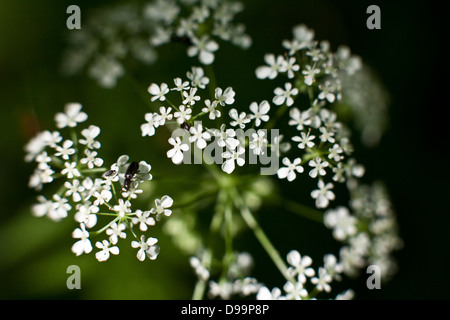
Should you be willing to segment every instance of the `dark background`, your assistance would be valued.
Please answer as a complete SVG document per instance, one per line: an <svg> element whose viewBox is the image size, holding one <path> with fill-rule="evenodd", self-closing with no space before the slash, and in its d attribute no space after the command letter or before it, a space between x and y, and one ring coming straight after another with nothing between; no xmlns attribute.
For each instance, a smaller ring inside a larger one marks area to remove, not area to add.
<svg viewBox="0 0 450 320"><path fill-rule="evenodd" d="M405 243L404 249L397 253L399 272L392 281L376 292L365 289L364 280L355 284L358 297L364 299L448 299L450 280L449 231L448 140L447 92L448 36L444 29L446 22L442 16L443 8L433 2L344 0L334 1L255 0L245 2L245 11L236 18L245 24L253 40L253 47L247 51L225 46L217 56L216 73L224 87L231 83L236 92L247 92L243 99L245 105L273 84L254 81L254 69L261 64L264 52L281 52L281 40L291 37L291 27L303 22L316 31L316 39L328 39L334 48L341 43L347 45L376 71L390 93L390 125L379 146L359 154L359 160L366 165L368 179L378 178L385 181L398 215L401 236ZM103 145L103 158L113 162L120 154L133 152L138 157L149 149L134 148L142 143L138 129L146 109L142 102L122 79L114 90L101 89L88 77L65 78L60 75L59 68L65 43L66 6L73 4L81 6L82 18L89 9L112 1L75 1L47 0L43 1L5 0L0 3L0 293L2 299L104 298L147 299L189 299L194 280L186 259L180 264L180 253L166 241L157 263L143 264L136 260L134 250L121 250L121 256L104 264L98 264L93 255L74 257L70 250L73 225L68 221L57 223L32 217L28 209L36 194L27 188L28 178L34 168L23 162L23 146L38 129L54 128L53 117L68 101L78 101L84 104L91 123L102 127ZM161 58L155 65L138 73L144 89L151 82L166 81L183 74L192 61L175 50L176 62L167 67L166 62L174 60L172 56ZM82 269L82 290L71 292L65 287L66 266L77 263ZM375 3L381 7L381 30L367 30L366 25L366 7ZM152 152L149 163L158 163L162 153ZM292 246L288 243L281 246L287 250Z"/></svg>

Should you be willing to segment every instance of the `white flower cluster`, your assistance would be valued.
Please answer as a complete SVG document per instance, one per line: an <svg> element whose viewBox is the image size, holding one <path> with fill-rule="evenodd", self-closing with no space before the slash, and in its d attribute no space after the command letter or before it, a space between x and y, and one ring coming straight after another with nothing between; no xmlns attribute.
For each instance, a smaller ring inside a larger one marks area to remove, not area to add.
<svg viewBox="0 0 450 320"><path fill-rule="evenodd" d="M396 272L396 263L392 256L393 251L400 249L402 245L402 241L398 234L398 228L395 214L392 208L391 203L382 184L376 183L371 186L355 184L351 188L351 197L349 207L340 206L334 209L327 210L324 215L324 222L325 226L333 230L333 235L335 239L345 244L340 250L339 255L343 270L347 275L352 276L357 275L360 269L369 265L376 265L380 267L382 279L386 280Z"/></svg>
<svg viewBox="0 0 450 320"><path fill-rule="evenodd" d="M127 3L101 7L89 13L83 23L83 27L79 30L72 30L68 35L69 48L65 52L62 63L62 71L68 75L73 75L85 70L88 75L97 81L100 86L107 88L112 88L116 86L117 80L125 74L124 61L130 57L146 64L153 64L157 59L157 52L149 42L148 30L151 26L151 22L144 20L140 8L133 4Z"/></svg>
<svg viewBox="0 0 450 320"><path fill-rule="evenodd" d="M323 266L318 268L317 273L311 266L313 262L311 258L306 255L302 256L297 250L292 250L287 255L287 262L289 265L287 273L293 280L286 282L283 287L283 291L276 287L271 290L265 286L259 288L256 298L259 300L301 300L316 299L316 295L321 292L330 293L332 289L330 284L334 281L340 281L343 268L341 264L333 254L326 254L323 259ZM339 294L334 298L337 300L345 300L352 299L354 295L353 291L351 289ZM313 285L311 290L308 290L309 283Z"/></svg>
<svg viewBox="0 0 450 320"><path fill-rule="evenodd" d="M209 280L209 286L208 297L212 299L217 298L227 300L237 295L244 297L256 294L262 286L255 278L248 276L254 264L252 256L247 252L242 252L238 253L234 253L232 261L230 261L226 275L222 274L218 281L210 280L210 272L202 263L200 258L196 256L192 256L190 259L190 263L198 278L204 281Z"/></svg>
<svg viewBox="0 0 450 320"><path fill-rule="evenodd" d="M164 125L170 121L177 124L182 129L180 135L169 138L168 143L174 147L167 152L167 156L176 164L180 164L184 159L184 154L192 149L192 143L198 149L203 150L209 146L223 150L220 154L220 159L215 163L221 163L222 170L229 174L235 170L236 165L243 166L246 161L245 156L247 146L250 154L256 157L264 155L268 147L277 150L280 139L270 145L266 130L259 129L263 122L269 121L270 103L265 100L259 103L253 102L249 105L250 113L239 112L234 107L228 111L229 121L224 121L219 128L208 128L200 121L195 121L200 117L208 115L208 120L216 120L221 118L224 107L231 105L235 102L235 92L230 86L224 90L218 87L214 89L214 100L201 98L201 90L205 90L209 82L209 78L204 75L204 70L200 67L192 67L191 71L187 72L187 81L180 78L174 78L174 86L170 88L166 83L158 84L152 83L147 90L152 96L151 101L167 101L168 106L160 106L159 111L145 114L146 123L141 125L142 136L153 136L157 128ZM167 98L168 94L177 90L181 96L181 103L176 104ZM254 129L249 133L243 130L250 126Z"/></svg>
<svg viewBox="0 0 450 320"><path fill-rule="evenodd" d="M158 0L147 5L144 10L147 18L158 23L155 33L150 38L150 43L155 46L171 42L181 42L187 44L187 56L192 57L197 56L201 64L208 65L214 62L214 54L219 48L219 44L213 39L216 38L233 43L233 44L245 49L251 45L251 39L245 32L245 26L242 24L233 24L234 16L243 10L243 4L239 2L223 0L208 0L192 1ZM189 13L186 15L182 15L184 11Z"/></svg>
<svg viewBox="0 0 450 320"><path fill-rule="evenodd" d="M119 238L126 238L128 229L136 239L131 242L132 247L139 248L137 258L142 261L147 257L155 260L159 252L158 239L142 235L138 238L133 228L138 225L140 231L145 232L149 226L154 226L161 216L170 216L173 200L167 195L155 200L155 207L145 211L132 209L132 201L143 191L137 188L140 183L152 179L151 166L144 161L134 163L135 171L130 173L128 169L131 165L127 155L122 156L108 169L102 166L104 161L98 155L101 144L97 139L101 129L93 125L81 130L82 138L77 138L75 127L89 117L82 110L82 105L78 103L70 103L65 106L65 112L56 114L55 119L58 129L70 128L71 139L64 139L59 131L44 131L35 136L25 147L26 153L25 160L28 162L35 161L37 166L29 181L29 187L42 191L44 184L56 184L61 181L57 190L49 199L42 195L37 196L38 202L32 206L32 213L39 217L46 216L55 221L61 220L72 214L79 227L74 230L72 236L77 240L72 247L72 251L77 255L93 251L90 236L106 232L107 239L96 242L95 246L101 250L96 253L96 258L100 261L106 261L112 254L116 255L120 252L117 246ZM113 217L107 224L97 231L89 231L98 223L98 216ZM104 173L100 178L98 173Z"/></svg>
<svg viewBox="0 0 450 320"><path fill-rule="evenodd" d="M280 179L295 180L298 174L307 171L311 178L317 179L318 188L310 193L315 202L317 208L326 208L335 197L332 190L334 186L333 182L344 182L348 179L359 178L364 174L364 168L355 161L351 156L353 150L347 129L337 118L337 114L326 107L341 99L341 82L338 76L340 70L352 74L361 67L360 57L352 56L346 47L340 47L336 54L329 51L330 44L325 41L319 42L314 39L314 32L302 24L293 28L293 39L283 41L283 46L287 51L286 55L265 54L266 65L256 68L256 76L260 79L274 79L280 74L286 75L287 81L283 88L277 87L274 91L273 103L283 110L289 110L288 125L295 127L298 133L291 138L297 145L296 154L291 158L286 156L282 158L283 167L278 170L277 174ZM309 105L303 108L296 106L296 99L301 93L309 97ZM331 176L332 182L326 182L325 178Z"/></svg>
<svg viewBox="0 0 450 320"><path fill-rule="evenodd" d="M187 45L187 55L191 57L198 56L200 63L207 65L212 63L215 57L214 53L219 49L219 45L215 39L230 42L242 48L248 48L251 44L251 38L246 34L244 25L233 23L234 16L244 9L242 3L225 0L202 0L198 1L168 0L157 0L149 2L142 7L132 4L121 4L109 7L99 8L83 25L82 30L71 31L69 40L71 47L67 50L63 63L63 71L70 75L77 73L86 67L88 74L104 87L111 88L115 86L118 79L125 74L124 62L129 56L146 64L153 64L157 59L157 47L170 42L179 42Z"/></svg>

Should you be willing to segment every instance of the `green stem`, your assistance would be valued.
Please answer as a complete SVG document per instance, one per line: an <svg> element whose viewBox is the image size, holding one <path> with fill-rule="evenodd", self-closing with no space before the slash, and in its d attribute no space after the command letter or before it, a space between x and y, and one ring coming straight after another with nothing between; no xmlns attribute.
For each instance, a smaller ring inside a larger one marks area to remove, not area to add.
<svg viewBox="0 0 450 320"><path fill-rule="evenodd" d="M269 201L272 201L274 205L280 206L289 211L299 215L308 219L323 224L323 213L316 209L300 204L296 202L292 201L277 196L275 197L269 198Z"/></svg>
<svg viewBox="0 0 450 320"><path fill-rule="evenodd" d="M226 195L223 191L219 192L216 206L214 214L212 218L210 226L208 243L208 247L205 251L202 258L202 265L210 271L212 260L212 256L214 240L222 224L223 218L223 209L222 205L225 199ZM201 300L203 297L206 290L207 280L201 279L199 278L195 286L192 299L195 300Z"/></svg>
<svg viewBox="0 0 450 320"><path fill-rule="evenodd" d="M217 84L215 74L212 65L209 65L205 66L205 71L207 76L210 80L208 86L210 97L212 101L215 100L215 89L217 88Z"/></svg>
<svg viewBox="0 0 450 320"><path fill-rule="evenodd" d="M188 200L183 203L177 203L177 204L172 206L171 209L175 209L188 207L206 198L213 196L216 192L216 190L214 190L212 191L204 192L197 195Z"/></svg>
<svg viewBox="0 0 450 320"><path fill-rule="evenodd" d="M233 218L232 201L228 195L227 200L224 204L225 235L225 253L223 257L223 265L222 270L221 279L226 279L231 261L233 258L233 241L232 226Z"/></svg>
<svg viewBox="0 0 450 320"><path fill-rule="evenodd" d="M256 220L250 210L245 204L242 198L241 198L236 190L233 190L233 198L235 202L236 207L240 210L241 215L248 226L253 232L258 240L274 263L283 276L286 280L295 283L295 279L288 275L287 270L288 269L284 261L281 257L277 249L273 245Z"/></svg>

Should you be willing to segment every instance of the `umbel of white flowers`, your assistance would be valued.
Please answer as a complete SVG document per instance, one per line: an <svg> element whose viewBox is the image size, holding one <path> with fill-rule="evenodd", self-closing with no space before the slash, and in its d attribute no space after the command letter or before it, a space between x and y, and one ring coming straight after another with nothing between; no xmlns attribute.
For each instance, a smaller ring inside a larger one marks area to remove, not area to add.
<svg viewBox="0 0 450 320"><path fill-rule="evenodd" d="M133 208L132 202L144 191L138 185L152 179L150 164L140 161L137 165L137 172L127 178L127 171L130 165L128 155L120 156L117 161L108 168L103 167L104 160L97 156L102 144L97 140L101 128L93 125L81 130L81 137L77 138L76 131L72 131L71 139L65 139L62 134L65 128L78 129L78 124L86 121L88 117L79 103L68 103L65 107L65 112L56 114L55 119L57 128L62 131L44 131L36 135L25 147L26 153L25 160L28 162L35 161L37 166L29 181L29 187L42 191L45 184L58 184L61 188L47 199L43 194L37 197L38 202L32 206L32 211L35 216L45 216L56 221L64 219L71 215L79 225L71 235L77 240L72 247L73 254L90 253L93 249L91 241L93 233L96 237L102 234L107 238L94 243L99 250L95 255L98 261L106 261L110 256L119 254L118 239L125 239L130 232L135 239L131 242L131 246L138 249L137 258L142 261L147 257L153 261L159 253L158 239L144 234L138 237L136 227L143 233L147 232L164 216L171 216L172 198L167 195L155 200L155 207L145 211ZM98 230L92 231L102 214L112 219ZM129 178L129 187L125 189L125 182Z"/></svg>

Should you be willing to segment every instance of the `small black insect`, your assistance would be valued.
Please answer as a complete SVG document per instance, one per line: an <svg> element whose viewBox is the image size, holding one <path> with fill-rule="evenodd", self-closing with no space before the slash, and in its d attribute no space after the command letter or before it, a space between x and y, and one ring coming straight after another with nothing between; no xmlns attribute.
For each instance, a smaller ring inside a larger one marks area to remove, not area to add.
<svg viewBox="0 0 450 320"><path fill-rule="evenodd" d="M123 191L128 191L130 187L133 177L134 179L135 174L139 172L139 164L136 162L131 162L127 169L125 174L125 178L123 186Z"/></svg>
<svg viewBox="0 0 450 320"><path fill-rule="evenodd" d="M115 176L117 172L116 170L110 170L106 172L103 174L104 179L105 178L112 176Z"/></svg>
<svg viewBox="0 0 450 320"><path fill-rule="evenodd" d="M187 122L184 122L180 125L182 129L184 129L189 132L191 127Z"/></svg>

